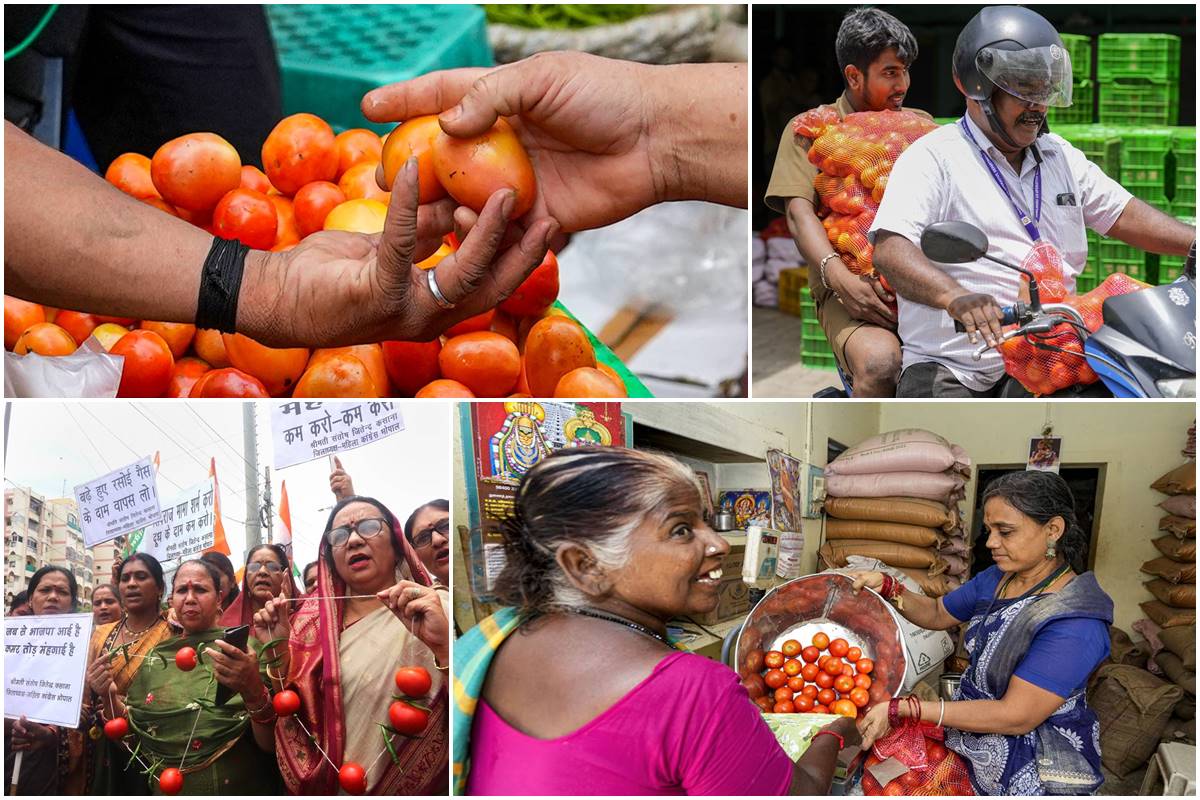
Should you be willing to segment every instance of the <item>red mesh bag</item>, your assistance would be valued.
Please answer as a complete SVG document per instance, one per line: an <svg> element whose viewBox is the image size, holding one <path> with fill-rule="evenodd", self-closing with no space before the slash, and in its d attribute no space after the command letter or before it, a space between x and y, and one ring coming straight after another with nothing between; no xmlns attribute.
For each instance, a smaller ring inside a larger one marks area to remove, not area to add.
<svg viewBox="0 0 1200 800"><path fill-rule="evenodd" d="M835 218L833 224L826 222L826 230L835 249L855 274L873 273L871 258L873 249L865 237L882 200L894 162L911 143L938 126L916 113L891 111L854 113L839 122L833 109L821 108L799 115L794 126L795 132L813 139L808 158L821 171L813 183L821 202L820 216ZM862 238L851 236L855 232L862 232ZM849 224L838 218L854 220Z"/></svg>
<svg viewBox="0 0 1200 800"><path fill-rule="evenodd" d="M1088 365L1083 354L1083 342L1073 326L1064 324L1056 327L1051 333L1011 339L999 346L1007 373L1015 378L1028 390L1036 395L1050 394L1077 384L1087 385L1095 382L1100 378ZM1065 297L1062 302L1079 310L1089 332L1095 332L1103 323L1102 310L1104 299L1148 288L1148 285L1120 273L1114 273L1106 278L1099 286L1082 296L1074 295ZM1062 354L1046 347L1058 347L1070 352ZM1043 293L1042 301L1050 302Z"/></svg>
<svg viewBox="0 0 1200 800"><path fill-rule="evenodd" d="M1046 303L1063 301L1068 295L1064 280L1061 255L1055 246L1047 242L1038 242L1025 257L1021 265L1025 269L1033 273L1038 282L1040 300ZM1026 278L1022 277L1024 288L1022 295L1025 300L1029 299L1027 290L1028 282Z"/></svg>
<svg viewBox="0 0 1200 800"><path fill-rule="evenodd" d="M912 720L905 720L900 728L894 729L876 742L864 763L862 786L865 795L922 796L974 795L967 766L959 755L947 749L944 744L944 729L927 723L914 724ZM870 772L870 768L892 756L909 768L909 771L885 785L881 785Z"/></svg>

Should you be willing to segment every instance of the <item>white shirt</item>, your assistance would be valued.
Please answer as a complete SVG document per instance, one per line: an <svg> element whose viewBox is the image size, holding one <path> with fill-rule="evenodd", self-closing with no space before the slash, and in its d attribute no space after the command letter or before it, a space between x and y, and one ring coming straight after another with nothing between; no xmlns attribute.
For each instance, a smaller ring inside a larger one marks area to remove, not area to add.
<svg viewBox="0 0 1200 800"><path fill-rule="evenodd" d="M930 223L955 220L969 222L988 236L990 254L1020 266L1034 244L984 163L977 146L967 139L959 124L947 124L916 141L897 159L891 172L886 193L868 235L873 244L878 230L900 234L919 247L921 233ZM1086 227L1105 235L1133 196L1061 137L1051 134L1039 137L1036 144L1042 157L1042 212L1038 226L1042 239L1053 244L1062 254L1065 286L1073 292L1076 278L1087 266ZM980 362L970 356L979 345L970 345L966 334L956 333L948 313L898 296L898 334L903 343L902 369L918 363L935 362L948 367L962 384L974 390L986 390L1004 376L1003 359L995 349L987 351ZM985 260L960 264L930 261L969 292L991 294L1002 307L1017 302L1022 274ZM1036 160L1027 147L1019 174L968 116L967 122L976 140L993 157L1015 200L1032 217ZM1059 205L1058 197L1070 192L1077 205Z"/></svg>

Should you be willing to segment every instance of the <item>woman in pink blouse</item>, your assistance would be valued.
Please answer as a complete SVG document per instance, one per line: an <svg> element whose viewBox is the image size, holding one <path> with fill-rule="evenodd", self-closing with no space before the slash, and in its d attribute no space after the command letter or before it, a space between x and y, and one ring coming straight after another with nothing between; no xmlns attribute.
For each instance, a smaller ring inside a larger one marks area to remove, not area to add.
<svg viewBox="0 0 1200 800"><path fill-rule="evenodd" d="M502 603L512 607L486 620L455 645L456 690L477 700L461 760L456 742L456 773L469 794L506 795L595 794L618 795L712 794L735 795L826 794L829 788L839 749L859 742L853 719L839 718L820 733L797 764L784 753L733 671L717 662L673 648L666 637L666 621L679 616L702 614L716 607L721 563L729 545L704 522L699 488L691 470L671 458L622 448L585 447L556 452L524 476L506 532L507 562L495 589Z"/></svg>

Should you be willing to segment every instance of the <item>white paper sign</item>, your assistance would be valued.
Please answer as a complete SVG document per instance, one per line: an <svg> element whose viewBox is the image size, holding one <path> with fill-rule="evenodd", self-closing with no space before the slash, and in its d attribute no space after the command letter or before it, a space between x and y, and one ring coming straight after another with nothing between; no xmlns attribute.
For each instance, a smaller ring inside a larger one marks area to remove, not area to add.
<svg viewBox="0 0 1200 800"><path fill-rule="evenodd" d="M159 522L147 528L141 542L140 551L152 555L161 562L182 558L199 553L214 545L215 497L213 482L210 478L191 487L186 488L172 501L162 506Z"/></svg>
<svg viewBox="0 0 1200 800"><path fill-rule="evenodd" d="M272 429L274 449L274 468L279 469L363 446L404 430L404 424L400 411L393 402L382 401L361 401L357 402L295 402L277 403L272 406Z"/></svg>
<svg viewBox="0 0 1200 800"><path fill-rule="evenodd" d="M79 725L89 644L93 625L93 616L91 613L5 617L4 696L4 716L14 720L23 715L31 721L74 728Z"/></svg>
<svg viewBox="0 0 1200 800"><path fill-rule="evenodd" d="M157 521L159 510L155 470L148 457L101 477L75 487L74 495L78 505L85 546L92 547Z"/></svg>

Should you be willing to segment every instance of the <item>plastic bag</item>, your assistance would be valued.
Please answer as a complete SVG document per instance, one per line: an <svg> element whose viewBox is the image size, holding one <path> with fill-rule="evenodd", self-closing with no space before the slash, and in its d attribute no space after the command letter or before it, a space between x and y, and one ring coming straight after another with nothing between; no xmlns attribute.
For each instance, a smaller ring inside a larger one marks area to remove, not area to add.
<svg viewBox="0 0 1200 800"><path fill-rule="evenodd" d="M872 750L864 762L862 785L864 794L873 796L882 795L923 796L974 795L968 769L964 759L944 746L944 729L927 723L917 723L905 718L899 728L894 729L874 743ZM885 785L880 785L871 769L889 758L894 758L909 770Z"/></svg>
<svg viewBox="0 0 1200 800"><path fill-rule="evenodd" d="M22 356L6 351L4 376L6 397L22 398L111 398L116 396L122 373L124 357L108 353L95 337L89 337L75 352L65 356L47 357L32 353Z"/></svg>

